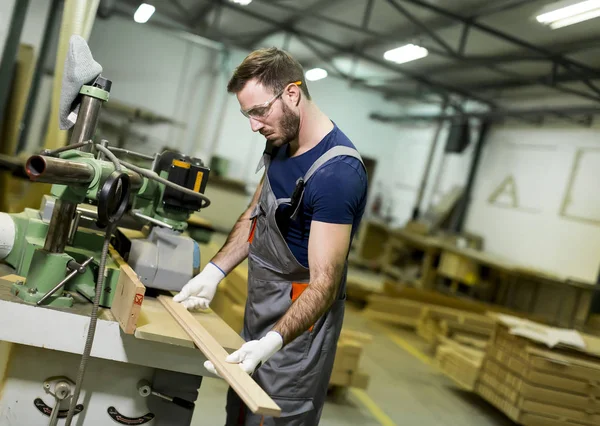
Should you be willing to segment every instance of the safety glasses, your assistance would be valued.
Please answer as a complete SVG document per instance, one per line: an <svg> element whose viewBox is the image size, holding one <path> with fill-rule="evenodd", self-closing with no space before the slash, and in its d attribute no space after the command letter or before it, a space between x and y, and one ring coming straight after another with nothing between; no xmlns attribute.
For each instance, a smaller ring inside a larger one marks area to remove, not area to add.
<svg viewBox="0 0 600 426"><path fill-rule="evenodd" d="M281 91L270 100L262 104L254 106L246 110L240 109L241 113L247 118L261 119L266 117L269 113L273 104L284 92L289 85L290 84L294 84L299 86L303 83L300 81L296 81L285 86Z"/></svg>

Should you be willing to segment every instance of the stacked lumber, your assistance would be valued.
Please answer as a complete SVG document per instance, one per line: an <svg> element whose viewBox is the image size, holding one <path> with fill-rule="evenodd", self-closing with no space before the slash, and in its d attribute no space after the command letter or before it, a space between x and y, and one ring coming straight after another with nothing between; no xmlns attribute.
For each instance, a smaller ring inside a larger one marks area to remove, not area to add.
<svg viewBox="0 0 600 426"><path fill-rule="evenodd" d="M365 270L350 267L348 270L346 284L346 289L347 299L361 304L365 304L369 296L373 294L382 294L384 285L383 280L381 275Z"/></svg>
<svg viewBox="0 0 600 426"><path fill-rule="evenodd" d="M345 387L352 387L366 389L369 382L369 376L359 368L363 353L364 346L372 340L372 336L367 334L347 329L343 329L339 337L332 374L330 380L330 386Z"/></svg>
<svg viewBox="0 0 600 426"><path fill-rule="evenodd" d="M455 382L462 388L469 391L474 391L482 367L485 351L479 347L474 347L467 344L462 344L454 340L443 337L440 337L440 343L436 350L436 354L435 358L437 366L444 374Z"/></svg>
<svg viewBox="0 0 600 426"><path fill-rule="evenodd" d="M407 326L416 328L422 318L423 308L434 307L443 307L461 311L470 314L479 314L481 318L489 312L495 312L504 313L516 316L523 316L528 315L512 311L502 306L488 304L473 300L447 295L431 290L417 289L396 284L387 280L384 284L384 295L372 295L367 298L367 304L363 314L369 318L392 324ZM470 329L476 334L489 336L490 332L482 330L477 327L489 328L488 320L480 319L485 324L470 324L476 326ZM464 327L469 328L467 323Z"/></svg>
<svg viewBox="0 0 600 426"><path fill-rule="evenodd" d="M369 318L392 324L402 325L416 328L422 318L423 308L445 307L471 313L484 315L488 311L503 308L470 300L461 299L454 296L448 296L435 291L426 290L397 285L387 280L384 284L384 295L372 295L367 298L367 305L363 313Z"/></svg>
<svg viewBox="0 0 600 426"><path fill-rule="evenodd" d="M485 357L476 388L476 392L514 421L522 425L541 426L577 425L586 426L600 425L600 339L588 338L572 330L560 330L513 318L509 322L501 319L496 327Z"/></svg>
<svg viewBox="0 0 600 426"><path fill-rule="evenodd" d="M485 341L491 336L494 329L495 320L485 315L468 312L462 310L436 306L430 306L422 308L422 313L416 328L417 334L435 347L441 337L452 338L457 333L464 342L470 340L485 344Z"/></svg>
<svg viewBox="0 0 600 426"><path fill-rule="evenodd" d="M389 298L389 297L377 295L372 295L367 298L367 306L363 312L364 316L368 318L391 324L405 326L415 328L418 322L425 304L420 302L404 299Z"/></svg>

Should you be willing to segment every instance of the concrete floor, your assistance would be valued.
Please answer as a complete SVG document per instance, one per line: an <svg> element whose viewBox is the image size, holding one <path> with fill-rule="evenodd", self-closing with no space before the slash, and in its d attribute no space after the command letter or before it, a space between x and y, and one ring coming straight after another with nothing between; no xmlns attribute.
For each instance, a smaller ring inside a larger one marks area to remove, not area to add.
<svg viewBox="0 0 600 426"><path fill-rule="evenodd" d="M361 366L372 377L367 391L350 390L345 397L328 401L325 406L320 425L329 426L356 425L367 426L385 425L452 426L506 426L514 424L497 410L475 395L461 390L431 365L424 342L412 331L387 327L363 317L357 309L347 306L345 321L346 327L372 334L374 339L365 349ZM208 426L223 425L225 420L224 408L227 386L223 381L215 379L205 379L201 388L192 426Z"/></svg>

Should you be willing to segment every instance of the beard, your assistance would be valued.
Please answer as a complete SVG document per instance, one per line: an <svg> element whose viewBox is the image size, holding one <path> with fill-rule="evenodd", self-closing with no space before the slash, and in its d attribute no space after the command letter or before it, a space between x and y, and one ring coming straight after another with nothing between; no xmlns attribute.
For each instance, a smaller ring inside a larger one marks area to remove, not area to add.
<svg viewBox="0 0 600 426"><path fill-rule="evenodd" d="M300 119L299 115L293 111L284 103L282 103L282 109L283 115L280 124L280 129L281 137L271 141L274 146L279 147L289 143L298 138Z"/></svg>

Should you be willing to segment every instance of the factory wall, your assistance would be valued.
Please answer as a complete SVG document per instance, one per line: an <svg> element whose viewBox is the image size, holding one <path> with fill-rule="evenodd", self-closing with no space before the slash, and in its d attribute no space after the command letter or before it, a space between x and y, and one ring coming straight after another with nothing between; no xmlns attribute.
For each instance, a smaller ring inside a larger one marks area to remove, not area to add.
<svg viewBox="0 0 600 426"><path fill-rule="evenodd" d="M600 198L592 185L600 176L600 154L596 143L597 130L494 127L490 134L477 172L472 201L464 230L484 235L486 250L520 262L560 274L595 282L599 264L597 254L600 250ZM233 70L248 52L222 49L218 46L185 39L175 33L148 25L139 25L128 19L113 16L110 20L97 19L89 41L94 56L103 66L105 75L113 80L111 100L143 108L177 121L177 125L133 126L148 139L129 148L152 153L169 145L206 159L216 154L230 160L229 177L247 182L250 190L260 178L253 171L264 145L262 137L251 132L247 120L240 114L237 99L225 92L226 83ZM354 142L363 155L377 160L376 172L371 187L371 201L377 192L383 195L383 213L390 216L393 226L402 226L410 217L437 128L433 125L402 125L384 124L370 120L367 116L374 111L392 114L401 110L400 104L388 104L378 94L351 88L346 82L333 78L310 83L311 94L317 103ZM443 153L449 128L443 127L439 132L426 192L420 206L423 211L457 185L464 185L472 158L473 143L461 154ZM49 0L35 0L36 7L30 8L21 40L39 47ZM10 19L12 1L0 2L0 46L4 40Z"/></svg>
<svg viewBox="0 0 600 426"><path fill-rule="evenodd" d="M130 148L153 152L165 146L176 146L191 154L206 158L216 154L230 161L228 177L248 182L251 188L261 177L254 172L264 146L264 138L251 132L248 121L239 113L239 105L234 95L226 94L226 83L234 69L248 52L233 50L226 52L184 39L171 32L148 25L139 25L128 19L116 17L107 20L97 19L89 43L95 59L103 65L105 75L113 80L111 100L142 107L180 122L180 126L167 125L135 126L137 130L148 135L148 141ZM350 88L344 81L328 78L322 81L309 83L312 98L354 142L363 155L377 160L375 176L373 188L394 189L396 180L412 173L397 170L398 160L407 162L407 167L414 167L403 152L411 143L397 143L417 137L420 130L404 135L399 134L399 128L371 121L368 116L373 110L383 108L393 113L400 109L397 105L385 105L381 95ZM416 150L427 149L425 144ZM127 43L122 42L126 34Z"/></svg>
<svg viewBox="0 0 600 426"><path fill-rule="evenodd" d="M600 196L596 188L600 178L600 151L597 129L536 128L532 129L496 127L490 134L479 165L471 204L466 223L466 229L484 236L486 249L524 264L529 264L558 274L595 282L600 268Z"/></svg>

